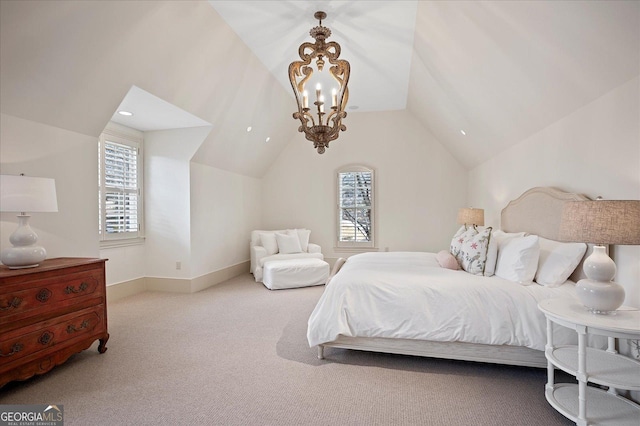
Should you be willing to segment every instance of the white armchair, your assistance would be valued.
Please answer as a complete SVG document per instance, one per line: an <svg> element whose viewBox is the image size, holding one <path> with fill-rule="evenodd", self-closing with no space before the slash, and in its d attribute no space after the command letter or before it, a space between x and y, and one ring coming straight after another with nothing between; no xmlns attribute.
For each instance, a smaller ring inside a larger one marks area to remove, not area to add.
<svg viewBox="0 0 640 426"><path fill-rule="evenodd" d="M289 230L255 230L251 232L250 249L250 270L257 282L262 282L263 274L263 267L266 262L274 260L281 260L307 258L315 258L324 260L324 256L321 252L321 248L318 244L308 243L311 230L303 229L293 229ZM293 247L286 244L286 239L282 235L292 237L293 236L297 237L298 247L294 242ZM280 239L280 247L278 244L278 239ZM282 234L277 238L276 234Z"/></svg>

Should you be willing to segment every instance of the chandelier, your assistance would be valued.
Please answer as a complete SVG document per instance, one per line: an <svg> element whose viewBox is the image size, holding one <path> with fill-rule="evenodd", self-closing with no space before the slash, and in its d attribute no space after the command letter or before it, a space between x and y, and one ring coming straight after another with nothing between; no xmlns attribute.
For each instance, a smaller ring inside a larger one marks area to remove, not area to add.
<svg viewBox="0 0 640 426"><path fill-rule="evenodd" d="M315 43L307 42L300 45L298 52L301 60L292 62L289 66L289 79L297 101L298 111L293 114L293 118L301 121L298 132L304 132L306 139L313 142L318 154L323 154L331 141L337 139L341 130L345 131L346 127L341 121L347 114L345 110L348 99L348 83L350 72L350 65L348 61L339 58L341 51L340 45L336 42L328 42L324 41L332 35L330 29L322 26L322 20L326 18L326 12L318 11L313 16L319 20L319 25L310 30L310 35L315 39ZM309 108L309 94L306 88L307 84L313 85L315 81L315 100L313 108ZM322 91L331 89L331 107L325 110L325 96ZM330 63L329 71L330 77L322 73L325 63L325 57ZM314 68L311 62L314 58L318 73L314 77Z"/></svg>

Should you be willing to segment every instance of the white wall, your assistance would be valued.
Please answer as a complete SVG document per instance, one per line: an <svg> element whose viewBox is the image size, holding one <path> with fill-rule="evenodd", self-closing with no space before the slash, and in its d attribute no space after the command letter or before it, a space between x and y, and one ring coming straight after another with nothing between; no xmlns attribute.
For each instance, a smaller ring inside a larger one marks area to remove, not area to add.
<svg viewBox="0 0 640 426"><path fill-rule="evenodd" d="M341 166L358 163L373 167L376 173L376 209L377 245L380 250L387 248L391 251L409 250L436 251L447 248L455 230L457 209L466 205L467 172L417 120L407 111L350 114L343 123L348 127L330 146L324 154L319 155L301 133L297 134L273 164L263 179L263 224L266 229L278 229L296 227L306 227L312 230L311 241L320 244L326 257L343 257L349 254L334 250L336 206L336 170Z"/></svg>
<svg viewBox="0 0 640 426"><path fill-rule="evenodd" d="M210 127L191 128L145 132L145 158L144 162L145 188L145 253L146 276L151 277L176 278L192 278L192 268L190 234L191 230L190 215L190 159L210 131ZM181 262L181 270L176 269L176 262Z"/></svg>
<svg viewBox="0 0 640 426"><path fill-rule="evenodd" d="M58 213L31 213L30 225L39 236L39 244L46 248L48 257L98 257L98 227L97 138L0 113L0 174L23 174L30 176L55 178L58 207ZM17 220L14 213L3 213L0 217L0 249L10 247L9 236L17 227Z"/></svg>
<svg viewBox="0 0 640 426"><path fill-rule="evenodd" d="M191 269L192 277L196 277L247 261L249 257L249 237L251 229L259 229L261 224L261 180L229 172L197 163L191 163Z"/></svg>
<svg viewBox="0 0 640 426"><path fill-rule="evenodd" d="M469 202L475 206L484 208L487 225L498 225L500 211L506 203L531 187L540 186L554 186L567 191L582 193L592 198L600 196L606 199L640 199L640 77L628 82L488 161L470 171L469 176ZM640 246L618 246L613 248L613 255L618 267L618 272L615 280L624 286L627 294L625 304L640 307Z"/></svg>

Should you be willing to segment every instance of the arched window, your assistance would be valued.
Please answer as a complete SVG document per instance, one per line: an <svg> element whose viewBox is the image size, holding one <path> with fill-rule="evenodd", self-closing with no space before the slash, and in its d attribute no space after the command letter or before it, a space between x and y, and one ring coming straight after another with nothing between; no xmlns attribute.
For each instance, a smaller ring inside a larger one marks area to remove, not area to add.
<svg viewBox="0 0 640 426"><path fill-rule="evenodd" d="M374 170L363 165L350 165L337 170L337 247L348 248L374 248L375 221L374 184L375 186Z"/></svg>

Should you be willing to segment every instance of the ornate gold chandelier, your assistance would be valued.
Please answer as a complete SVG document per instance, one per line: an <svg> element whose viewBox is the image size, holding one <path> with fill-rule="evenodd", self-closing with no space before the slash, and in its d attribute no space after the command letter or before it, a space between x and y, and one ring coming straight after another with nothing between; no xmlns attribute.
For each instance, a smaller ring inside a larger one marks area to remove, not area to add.
<svg viewBox="0 0 640 426"><path fill-rule="evenodd" d="M340 130L345 131L346 127L341 121L347 114L345 110L348 99L348 83L350 72L350 65L348 61L339 58L341 51L340 45L336 42L324 42L331 34L330 29L322 26L322 20L326 18L326 12L318 11L313 16L319 20L319 25L310 30L310 35L315 39L315 43L306 42L300 45L299 50L300 61L294 61L289 66L289 78L297 101L298 111L292 114L294 119L299 119L301 124L297 131L304 132L307 140L312 141L319 154L324 153L330 142L338 138ZM309 94L305 88L308 83L314 84L311 80L314 74L314 70L311 62L314 58L318 72L316 78L314 108L309 108ZM323 87L327 88L332 86L330 112L325 112L325 97L322 92ZM327 58L330 64L329 72L333 80L322 74L325 63L324 58Z"/></svg>

